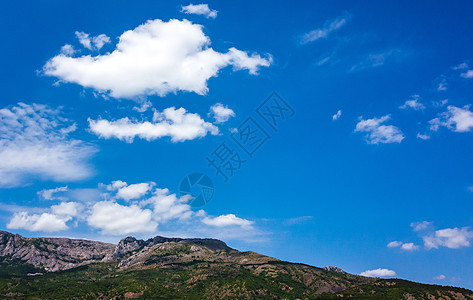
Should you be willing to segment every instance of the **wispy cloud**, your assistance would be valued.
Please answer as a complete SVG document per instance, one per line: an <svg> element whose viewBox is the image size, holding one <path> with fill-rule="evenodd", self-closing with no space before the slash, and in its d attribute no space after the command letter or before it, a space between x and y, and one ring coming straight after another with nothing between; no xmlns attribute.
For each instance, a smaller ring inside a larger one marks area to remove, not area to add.
<svg viewBox="0 0 473 300"><path fill-rule="evenodd" d="M401 109L405 109L404 110L408 109L419 110L423 110L426 108L420 101L420 96L418 95L413 95L412 94L411 99L404 101L406 102L402 105L398 107Z"/></svg>
<svg viewBox="0 0 473 300"><path fill-rule="evenodd" d="M368 54L366 57L359 62L353 65L348 71L351 72L355 72L379 67L385 65L390 59L390 61L402 58L405 54L403 51L396 49L392 50L381 52Z"/></svg>
<svg viewBox="0 0 473 300"><path fill-rule="evenodd" d="M59 182L78 181L90 177L93 172L88 163L89 158L97 151L95 147L80 140L69 138L69 134L76 129L76 125L68 120L61 116L61 110L53 109L41 104L30 104L19 103L18 105L0 110L0 186L7 187L19 186L30 182L34 179L53 180Z"/></svg>
<svg viewBox="0 0 473 300"><path fill-rule="evenodd" d="M345 15L339 17L334 20L325 23L324 27L313 30L305 34L301 37L300 42L303 45L320 39L327 38L329 34L339 29L346 24L351 17L351 15L349 14L343 14Z"/></svg>
<svg viewBox="0 0 473 300"><path fill-rule="evenodd" d="M340 110L338 110L337 113L332 116L332 120L335 121L339 119L340 119L341 115L342 115L342 111Z"/></svg>

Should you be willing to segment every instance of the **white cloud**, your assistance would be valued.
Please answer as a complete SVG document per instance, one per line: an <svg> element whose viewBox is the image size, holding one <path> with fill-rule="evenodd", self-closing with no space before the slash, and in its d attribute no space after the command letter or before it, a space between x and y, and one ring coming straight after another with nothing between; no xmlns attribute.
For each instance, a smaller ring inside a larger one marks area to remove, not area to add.
<svg viewBox="0 0 473 300"><path fill-rule="evenodd" d="M209 133L216 136L219 132L219 129L211 123L205 121L197 114L193 113L189 113L183 108L175 109L175 107L170 107L161 112L155 111L152 122L147 121L143 122L135 122L127 118L120 119L116 121L100 120L95 120L89 119L90 130L100 137L105 139L116 138L131 143L135 137L139 137L148 141L151 141L162 137L169 136L173 142L181 142L203 137Z"/></svg>
<svg viewBox="0 0 473 300"><path fill-rule="evenodd" d="M208 18L216 18L217 16L218 11L215 10L211 10L208 5L209 4L200 4L196 5L190 4L186 6L182 6L181 12L188 14L191 14L202 15Z"/></svg>
<svg viewBox="0 0 473 300"><path fill-rule="evenodd" d="M51 210L53 214L57 216L64 217L69 220L70 218L78 216L80 211L81 211L82 207L79 203L75 202L63 202L59 204L51 206Z"/></svg>
<svg viewBox="0 0 473 300"><path fill-rule="evenodd" d="M378 269L363 271L365 272L360 273L361 276L370 277L391 277L396 276L396 272L392 270L379 268Z"/></svg>
<svg viewBox="0 0 473 300"><path fill-rule="evenodd" d="M391 116L387 115L380 118L376 118L364 120L360 117L360 120L356 126L355 132L367 132L366 139L369 144L390 143L400 143L404 138L402 131L398 127L391 125L380 125L389 120Z"/></svg>
<svg viewBox="0 0 473 300"><path fill-rule="evenodd" d="M61 218L53 214L47 213L39 214L35 214L31 215L26 212L18 212L20 213L15 213L13 217L7 225L7 229L24 229L30 231L34 231L55 232L65 230L69 227L66 225L67 219Z"/></svg>
<svg viewBox="0 0 473 300"><path fill-rule="evenodd" d="M425 108L425 106L421 103L419 102L420 96L418 95L414 95L413 94L412 99L405 101L406 102L402 105L398 107L401 109L406 109L411 108L415 110L424 110Z"/></svg>
<svg viewBox="0 0 473 300"><path fill-rule="evenodd" d="M438 117L429 121L431 131L437 131L442 126L446 127L451 130L457 132L470 132L473 128L473 112L469 111L470 105L468 105L461 108L454 106L448 106L446 112L444 112Z"/></svg>
<svg viewBox="0 0 473 300"><path fill-rule="evenodd" d="M324 27L319 29L313 30L303 35L300 41L301 44L306 44L323 38L327 38L330 33L339 29L344 25L345 25L350 17L349 14L348 16L340 17L330 22L326 23Z"/></svg>
<svg viewBox="0 0 473 300"><path fill-rule="evenodd" d="M65 192L68 190L68 186L63 186L65 187L60 187L53 189L48 189L42 190L36 193L45 200L49 200L62 199L62 197L57 197L53 195L56 193L61 192Z"/></svg>
<svg viewBox="0 0 473 300"><path fill-rule="evenodd" d="M126 200L128 201L134 199L138 199L142 197L148 193L152 188L154 185L154 183L141 183L137 184L132 184L125 187L120 188L117 193L116 196L117 198Z"/></svg>
<svg viewBox="0 0 473 300"><path fill-rule="evenodd" d="M431 136L427 134L425 134L417 133L417 138L424 140L427 140L431 138Z"/></svg>
<svg viewBox="0 0 473 300"><path fill-rule="evenodd" d="M153 215L154 219L160 222L168 222L169 220L176 219L182 220L189 219L193 214L190 206L186 202L190 200L190 196L186 196L178 198L176 194L171 194L168 189L155 189L155 195L142 204L151 204L153 207Z"/></svg>
<svg viewBox="0 0 473 300"><path fill-rule="evenodd" d="M372 53L368 55L362 60L358 63L352 66L349 70L349 72L354 72L379 67L384 65L387 61L392 60L398 60L406 56L406 52L398 49L389 50L382 52L376 53Z"/></svg>
<svg viewBox="0 0 473 300"><path fill-rule="evenodd" d="M224 105L220 103L216 103L215 105L211 106L210 110L209 115L214 117L216 121L216 123L223 123L228 121L230 117L235 117L235 114L233 110Z"/></svg>
<svg viewBox="0 0 473 300"><path fill-rule="evenodd" d="M471 246L470 241L473 237L473 231L470 231L468 227L464 227L460 229L455 227L456 228L449 228L438 230L433 233L423 236L424 245L427 249L438 248L442 246L452 249L455 249L463 247L467 247Z"/></svg>
<svg viewBox="0 0 473 300"><path fill-rule="evenodd" d="M464 62L460 64L452 68L452 69L456 70L460 70L467 69L469 67L467 63L465 62Z"/></svg>
<svg viewBox="0 0 473 300"><path fill-rule="evenodd" d="M57 77L63 82L76 83L84 87L91 88L101 93L107 93L114 98L135 98L140 96L157 95L162 96L179 91L194 92L201 95L208 93L207 81L209 78L217 76L219 70L232 64L234 70L246 69L251 74L257 74L260 67L268 67L272 62L271 56L264 58L255 53L250 55L246 52L231 47L227 53L216 52L210 46L210 38L205 35L201 25L193 24L187 20L172 20L165 22L158 19L148 21L134 29L126 31L121 35L114 51L110 53L95 56L87 55L79 57L69 57L63 54L58 55L49 60L43 68L44 74Z"/></svg>
<svg viewBox="0 0 473 300"><path fill-rule="evenodd" d="M92 50L92 45L91 40L89 36L90 35L83 32L76 31L75 34L79 41L82 46L90 50Z"/></svg>
<svg viewBox="0 0 473 300"><path fill-rule="evenodd" d="M441 78L440 81L437 86L437 91L446 91L447 89L448 83L447 85L447 80L445 78Z"/></svg>
<svg viewBox="0 0 473 300"><path fill-rule="evenodd" d="M73 47L73 46L69 44L65 44L65 45L61 47L61 49L60 53L66 56L70 56L74 55L75 51L76 52Z"/></svg>
<svg viewBox="0 0 473 300"><path fill-rule="evenodd" d="M207 225L209 225L219 227L235 226L239 226L243 228L251 228L253 223L254 222L244 219L238 217L233 214L228 214L226 215L221 215L217 217L206 217L201 221Z"/></svg>
<svg viewBox="0 0 473 300"><path fill-rule="evenodd" d="M23 229L31 231L38 231L55 232L69 229L68 222L73 222L74 226L78 226L79 222L83 222L91 228L100 231L103 235L118 236L134 233L139 235L152 234L188 236L213 236L217 238L238 239L247 241L260 240L262 236L266 234L253 227L254 222L240 218L233 214L222 215L216 217L210 216L203 210L193 212L189 203L193 196L187 195L180 197L166 189L156 188L154 182L139 183L128 185L125 181L117 180L108 185L100 183L96 189L80 189L80 197L74 195L75 189L67 190L67 198L79 201L61 202L48 208L30 208L13 205L4 205L0 204L0 208L14 213L7 227L11 229ZM93 194L82 192L94 190Z"/></svg>
<svg viewBox="0 0 473 300"><path fill-rule="evenodd" d="M401 247L402 250L411 251L418 250L419 248L419 246L414 244L415 243L403 243Z"/></svg>
<svg viewBox="0 0 473 300"><path fill-rule="evenodd" d="M327 56L322 58L316 62L316 65L320 67L321 66L325 65L327 63L331 60L331 57L329 56Z"/></svg>
<svg viewBox="0 0 473 300"><path fill-rule="evenodd" d="M437 276L432 279L436 280L443 280L447 277L446 276L442 274L442 275Z"/></svg>
<svg viewBox="0 0 473 300"><path fill-rule="evenodd" d="M398 241L393 241L389 243L388 243L387 247L392 248L398 247L402 245L402 242Z"/></svg>
<svg viewBox="0 0 473 300"><path fill-rule="evenodd" d="M99 183L99 187L104 187L108 191L114 191L115 193L114 199L122 199L128 201L141 198L148 194L156 184L154 182L150 182L133 184L128 185L127 183L120 180L117 180L108 185L100 184Z"/></svg>
<svg viewBox="0 0 473 300"><path fill-rule="evenodd" d="M68 126L69 121L60 116L60 111L51 109L44 105L19 103L16 107L0 109L0 186L7 187L19 186L30 181L34 178L61 182L82 180L92 175L92 171L87 161L96 151L95 147L82 141L69 138L68 134L75 128L75 124Z"/></svg>
<svg viewBox="0 0 473 300"><path fill-rule="evenodd" d="M104 34L100 34L100 35L93 37L92 41L94 45L96 50L100 50L105 44L110 43L110 38Z"/></svg>
<svg viewBox="0 0 473 300"><path fill-rule="evenodd" d="M97 36L91 38L88 33L80 32L76 31L75 34L82 46L90 50L100 50L106 43L110 43L110 38L104 34L101 34Z"/></svg>
<svg viewBox="0 0 473 300"><path fill-rule="evenodd" d="M342 111L340 110L338 110L337 113L332 116L333 121L337 120L341 117L342 113Z"/></svg>
<svg viewBox="0 0 473 300"><path fill-rule="evenodd" d="M447 103L448 105L448 99L445 99L437 101L432 101L432 104L436 107L442 107L446 105Z"/></svg>
<svg viewBox="0 0 473 300"><path fill-rule="evenodd" d="M460 74L461 77L466 78L468 79L473 78L473 70L468 70L465 72Z"/></svg>
<svg viewBox="0 0 473 300"><path fill-rule="evenodd" d="M399 247L403 250L410 251L418 250L419 248L419 246L414 244L415 243L405 243L398 241L393 241L389 243L388 243L387 247L391 248L395 248Z"/></svg>
<svg viewBox="0 0 473 300"><path fill-rule="evenodd" d="M148 209L142 209L136 205L124 206L112 201L102 201L95 204L92 208L91 214L87 219L88 224L93 227L101 230L104 234L119 235L134 233L153 232L157 229L158 223L152 220L152 211Z"/></svg>
<svg viewBox="0 0 473 300"><path fill-rule="evenodd" d="M127 185L127 183L120 180L116 180L118 181L111 181L113 182L109 185L107 185L105 186L107 190L111 191L115 190L119 190L120 188L128 186Z"/></svg>
<svg viewBox="0 0 473 300"><path fill-rule="evenodd" d="M51 206L50 212L47 212L39 214L30 214L26 211L19 212L15 213L10 221L7 225L7 229L24 229L30 231L56 232L68 229L67 222L78 215L81 209L81 205L75 202L63 202L59 204Z"/></svg>
<svg viewBox="0 0 473 300"><path fill-rule="evenodd" d="M410 224L414 231L418 232L419 231L423 231L429 229L431 229L433 223L431 222L425 221L421 221L423 222L414 222Z"/></svg>

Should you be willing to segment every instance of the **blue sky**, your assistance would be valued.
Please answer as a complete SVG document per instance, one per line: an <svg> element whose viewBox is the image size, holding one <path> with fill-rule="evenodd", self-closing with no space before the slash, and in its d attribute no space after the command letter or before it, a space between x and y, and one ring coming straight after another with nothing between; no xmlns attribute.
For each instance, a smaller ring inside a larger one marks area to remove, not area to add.
<svg viewBox="0 0 473 300"><path fill-rule="evenodd" d="M127 234L147 239L153 235L215 237L240 250L251 250L286 260L319 266L336 265L354 274L395 277L424 282L473 288L473 219L472 100L473 84L472 2L463 0L451 4L429 1L364 2L342 1L331 2L235 1L196 3L169 1L82 1L78 3L59 1L2 2L0 31L3 43L0 52L2 70L0 124L0 228L27 236L63 236L116 242ZM179 193L179 183L189 173L200 172L210 177L215 189L211 201L203 207L191 207L192 199ZM225 141L244 163L226 182L208 163L208 159ZM277 128L269 127L256 110L275 90L295 112L278 119ZM231 137L242 138L248 116L264 130L268 137L251 157L239 149Z"/></svg>

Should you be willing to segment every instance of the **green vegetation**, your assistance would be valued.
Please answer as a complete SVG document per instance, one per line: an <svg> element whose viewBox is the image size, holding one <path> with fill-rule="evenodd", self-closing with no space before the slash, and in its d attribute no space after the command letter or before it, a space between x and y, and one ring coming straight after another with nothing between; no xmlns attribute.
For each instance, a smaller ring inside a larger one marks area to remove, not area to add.
<svg viewBox="0 0 473 300"><path fill-rule="evenodd" d="M101 263L78 267L70 270L33 276L17 273L11 276L0 277L0 298L9 297L16 299L128 299L132 298L155 299L232 299L239 298L266 299L270 298L279 299L337 299L343 296L358 299L405 299L407 294L419 299L428 299L429 295L440 296L451 296L455 293L472 297L459 299L473 299L471 291L461 289L419 284L401 280L377 280L371 283L364 283L340 292L318 294L318 285L323 282L330 282L343 286L351 280L361 281L352 275L330 272L303 265L272 262L267 269L258 273L251 270L259 266L246 267L237 264L195 261L194 262L158 267L152 267L136 270L121 271L116 268L116 263ZM312 268L320 272L320 278L308 285L303 278L309 275L303 268Z"/></svg>

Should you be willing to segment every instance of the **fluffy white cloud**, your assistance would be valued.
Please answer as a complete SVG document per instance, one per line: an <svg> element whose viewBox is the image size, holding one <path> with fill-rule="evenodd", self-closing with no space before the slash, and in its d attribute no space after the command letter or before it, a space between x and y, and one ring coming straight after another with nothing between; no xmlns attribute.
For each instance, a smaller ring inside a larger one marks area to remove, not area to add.
<svg viewBox="0 0 473 300"><path fill-rule="evenodd" d="M91 38L88 33L80 32L76 31L75 34L82 46L90 50L100 50L106 43L110 43L110 38L104 34L101 34L97 36Z"/></svg>
<svg viewBox="0 0 473 300"><path fill-rule="evenodd" d="M342 115L342 111L340 110L338 110L337 113L332 116L332 120L334 121L339 119L341 116Z"/></svg>
<svg viewBox="0 0 473 300"><path fill-rule="evenodd" d="M398 107L401 109L406 109L410 108L416 110L424 110L425 108L425 106L421 103L419 102L420 96L418 95L414 95L413 94L412 99L405 101L406 102L402 105Z"/></svg>
<svg viewBox="0 0 473 300"><path fill-rule="evenodd" d="M93 205L90 216L88 216L87 221L90 226L100 229L104 234L119 235L128 234L132 233L153 232L157 229L158 223L152 220L152 211L148 209L142 209L136 205L124 206L112 201L101 201Z"/></svg>
<svg viewBox="0 0 473 300"><path fill-rule="evenodd" d="M53 195L56 193L61 192L65 192L68 190L68 186L63 186L65 187L60 187L53 189L47 189L39 191L37 194L44 199L47 200L64 199L61 197L57 197Z"/></svg>
<svg viewBox="0 0 473 300"><path fill-rule="evenodd" d="M119 181L114 181L109 185L98 185L103 186L109 191L116 191L114 198L119 199L123 199L127 201L141 198L151 191L155 184L154 182L131 184L129 185L125 182L118 180Z"/></svg>
<svg viewBox="0 0 473 300"><path fill-rule="evenodd" d="M433 233L423 236L424 245L427 249L438 248L441 246L446 247L451 249L455 249L463 247L468 247L471 245L469 240L473 239L473 232L468 227L458 228L449 228L438 230Z"/></svg>
<svg viewBox="0 0 473 300"><path fill-rule="evenodd" d="M367 132L366 139L369 144L390 143L400 143L404 138L402 131L398 127L391 125L383 125L381 124L389 120L391 116L387 115L380 118L376 118L364 120L360 117L360 121L356 124L355 132Z"/></svg>
<svg viewBox="0 0 473 300"><path fill-rule="evenodd" d="M183 108L175 109L175 107L170 107L161 112L154 111L153 122L146 121L144 122L134 122L127 118L120 119L116 121L100 120L95 120L89 119L90 130L98 136L106 139L115 138L131 143L135 137L139 137L148 141L154 140L162 137L169 136L173 142L181 142L206 136L208 132L213 135L217 135L219 131L218 127L204 120L197 114L193 113L189 113Z"/></svg>
<svg viewBox="0 0 473 300"><path fill-rule="evenodd" d="M181 12L188 14L193 14L206 16L208 18L216 18L217 16L218 11L214 10L211 10L208 5L209 4L200 4L196 5L190 4L186 6L182 6Z"/></svg>
<svg viewBox="0 0 473 300"><path fill-rule="evenodd" d="M339 29L344 25L345 25L350 17L351 16L343 16L325 24L326 25L322 28L316 29L309 32L303 35L300 41L301 44L306 44L323 38L327 38L330 33Z"/></svg>
<svg viewBox="0 0 473 300"><path fill-rule="evenodd" d="M18 186L35 178L61 182L82 180L92 175L92 171L86 161L96 152L96 148L82 141L69 138L68 134L75 129L75 124L70 125L68 120L60 116L60 111L51 109L44 105L19 103L16 107L0 109L0 186L7 187Z"/></svg>
<svg viewBox="0 0 473 300"><path fill-rule="evenodd" d="M230 117L235 117L235 114L233 110L224 105L220 103L216 103L215 105L211 106L210 110L209 115L214 117L216 121L216 123L223 123L228 121Z"/></svg>
<svg viewBox="0 0 473 300"><path fill-rule="evenodd" d="M391 277L396 276L396 272L392 270L379 268L378 269L363 271L365 272L360 273L361 276L370 277Z"/></svg>
<svg viewBox="0 0 473 300"><path fill-rule="evenodd" d="M209 225L219 227L235 226L239 226L243 228L251 228L253 223L254 222L244 219L238 217L233 214L228 214L226 215L221 215L217 217L206 217L201 221L207 225Z"/></svg>
<svg viewBox="0 0 473 300"><path fill-rule="evenodd" d="M469 111L470 105L468 105L461 108L454 106L448 106L447 111L442 113L438 118L433 119L429 121L431 131L437 131L442 126L446 127L451 130L457 132L470 132L473 128L473 112Z"/></svg>
<svg viewBox="0 0 473 300"><path fill-rule="evenodd" d="M178 198L176 194L171 194L168 189L156 189L154 193L155 195L141 204L148 204L152 205L153 209L153 215L154 219L160 222L168 222L169 220L176 219L182 220L189 219L193 214L191 207L186 203L190 200L190 196L186 196Z"/></svg>
<svg viewBox="0 0 473 300"><path fill-rule="evenodd" d="M121 188L117 193L116 195L117 197L122 199L127 200L137 199L142 197L145 195L152 189L153 185L149 183L140 183L138 184L132 184L126 187Z"/></svg>
<svg viewBox="0 0 473 300"><path fill-rule="evenodd" d="M259 240L264 233L253 227L254 222L240 218L232 214L217 216L208 216L204 210L193 212L189 203L193 196L187 195L180 197L166 189L156 188L154 182L139 183L130 185L123 181L118 180L106 185L100 183L96 189L67 190L64 199L74 199L74 201L63 201L48 208L30 208L7 205L2 207L14 213L7 226L10 229L23 229L31 231L37 231L54 232L68 230L68 221L76 226L82 222L106 235L118 236L129 234L143 234L147 233L156 234L207 236L213 236L217 238L239 239L250 240L255 239ZM51 199L58 199L52 192ZM83 196L73 195L76 191ZM89 190L95 192L90 194Z"/></svg>
<svg viewBox="0 0 473 300"><path fill-rule="evenodd" d="M15 213L13 217L7 225L7 229L24 229L30 231L34 231L55 232L65 230L69 227L66 225L67 219L61 218L53 214L47 213L39 214L35 214L31 215L26 212L18 212L20 213Z"/></svg>
<svg viewBox="0 0 473 300"><path fill-rule="evenodd" d="M36 231L53 232L62 231L68 229L67 222L76 217L81 209L81 205L75 202L65 202L51 206L50 212L47 212L39 214L30 214L25 211L15 213L10 221L7 225L7 229L24 229L30 231Z"/></svg>
<svg viewBox="0 0 473 300"><path fill-rule="evenodd" d="M447 277L446 276L442 274L442 275L437 276L432 279L439 280L443 280Z"/></svg>
<svg viewBox="0 0 473 300"><path fill-rule="evenodd" d="M66 56L70 56L75 55L73 54L77 51L75 51L72 45L68 44L67 44L63 46L62 45L60 53Z"/></svg>
<svg viewBox="0 0 473 300"><path fill-rule="evenodd" d="M140 96L153 95L163 96L167 94L182 91L194 92L198 94L206 94L208 90L207 83L208 78L217 76L219 69L232 65L234 70L246 69L252 74L257 74L260 67L268 67L272 61L271 56L264 58L255 53L250 55L246 52L231 47L227 53L216 52L210 46L210 38L205 35L201 25L193 24L187 20L172 20L165 22L158 19L148 21L134 29L126 31L121 35L114 51L110 53L95 56L87 55L79 57L72 57L60 54L49 60L43 68L44 74L56 77L65 82L76 83L84 87L92 88L101 93L107 93L114 98L135 98Z"/></svg>
<svg viewBox="0 0 473 300"><path fill-rule="evenodd" d="M65 218L65 219L69 220L73 217L79 216L78 215L82 208L81 204L80 204L76 202L63 202L59 204L51 206L51 210L54 215Z"/></svg>

